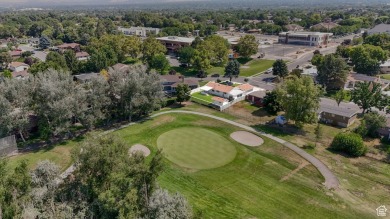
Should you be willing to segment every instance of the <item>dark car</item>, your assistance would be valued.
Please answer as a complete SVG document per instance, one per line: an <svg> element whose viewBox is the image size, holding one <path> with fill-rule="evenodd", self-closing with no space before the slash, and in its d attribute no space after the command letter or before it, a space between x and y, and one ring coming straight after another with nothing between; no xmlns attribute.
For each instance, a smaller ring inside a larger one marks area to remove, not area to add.
<svg viewBox="0 0 390 219"><path fill-rule="evenodd" d="M220 74L214 74L212 75L210 76L212 77L220 77Z"/></svg>

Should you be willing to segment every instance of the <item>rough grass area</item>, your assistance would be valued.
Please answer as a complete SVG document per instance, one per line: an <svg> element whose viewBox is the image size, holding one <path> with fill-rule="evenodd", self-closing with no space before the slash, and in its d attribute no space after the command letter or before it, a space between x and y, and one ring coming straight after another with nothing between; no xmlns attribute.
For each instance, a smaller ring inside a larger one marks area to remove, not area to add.
<svg viewBox="0 0 390 219"><path fill-rule="evenodd" d="M160 186L173 192L178 191L187 197L199 218L313 218L313 214L317 218L367 218L371 215L361 211L350 202L345 201L332 191L325 191L322 184L323 179L316 169L309 164L293 173L305 160L283 146L265 137L263 145L257 148L244 147L232 139L226 138L237 149L237 155L233 161L223 167L199 171L186 169L166 160L166 170L158 179ZM215 120L194 115L175 115L171 114L157 117L149 121L120 130L115 133L118 137L123 139L130 145L137 143L145 144L153 150L152 155L157 149L157 140L163 133L185 127L194 127L206 129L226 137L231 133L240 129Z"/></svg>
<svg viewBox="0 0 390 219"><path fill-rule="evenodd" d="M325 93L325 97L332 98L330 99L335 99L335 94L336 96L337 91L329 91ZM351 100L351 93L350 91L346 91L346 96L344 100L342 101L346 102L350 102Z"/></svg>
<svg viewBox="0 0 390 219"><path fill-rule="evenodd" d="M248 66L245 68L241 67L241 69L240 76L247 77L263 72L272 67L274 60L268 60L263 59L259 60L253 60L247 63L245 66Z"/></svg>
<svg viewBox="0 0 390 219"><path fill-rule="evenodd" d="M226 138L210 130L199 128L192 128L188 127L186 128L174 129L163 134L158 138L157 143L159 149L162 149L165 157L172 162L182 167L199 170L202 169L210 169L220 167L232 161L236 155L236 150L234 145L229 142Z"/></svg>
<svg viewBox="0 0 390 219"><path fill-rule="evenodd" d="M71 153L72 149L77 147L78 143L77 141L68 141L70 142L65 142L59 145L55 145L51 147L15 156L9 158L8 167L13 170L21 160L26 160L30 169L36 168L37 163L44 160L49 160L55 163L60 166L61 170L63 171L71 165L72 161L71 157Z"/></svg>
<svg viewBox="0 0 390 219"><path fill-rule="evenodd" d="M390 74L382 74L379 76L383 79L390 80Z"/></svg>

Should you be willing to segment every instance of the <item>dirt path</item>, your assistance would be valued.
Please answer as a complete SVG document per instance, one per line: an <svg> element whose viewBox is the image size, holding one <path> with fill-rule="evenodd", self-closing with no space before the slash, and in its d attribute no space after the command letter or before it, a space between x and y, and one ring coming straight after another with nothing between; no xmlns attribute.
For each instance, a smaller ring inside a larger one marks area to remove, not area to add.
<svg viewBox="0 0 390 219"><path fill-rule="evenodd" d="M178 113L191 114L203 116L211 118L228 123L246 130L253 132L258 133L275 141L280 143L286 147L290 149L299 155L310 163L317 168L320 173L321 173L325 180L324 184L326 188L331 189L339 189L339 181L335 175L331 171L327 166L318 159L312 155L311 155L302 149L291 143L279 138L269 134L257 130L253 128L233 121L223 118L211 115L204 113L190 111L180 110L173 110L169 111L157 113L151 116L151 118L167 114Z"/></svg>
<svg viewBox="0 0 390 219"><path fill-rule="evenodd" d="M287 180L295 174L300 170L309 164L307 161L302 162L296 169L295 169L285 176L281 178L280 182L286 181Z"/></svg>

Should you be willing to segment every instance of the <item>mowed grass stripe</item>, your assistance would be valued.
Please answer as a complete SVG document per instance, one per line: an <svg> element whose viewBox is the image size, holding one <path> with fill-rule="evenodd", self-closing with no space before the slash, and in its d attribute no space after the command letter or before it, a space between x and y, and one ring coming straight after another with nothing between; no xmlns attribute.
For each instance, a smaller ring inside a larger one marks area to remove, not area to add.
<svg viewBox="0 0 390 219"><path fill-rule="evenodd" d="M193 169L207 169L220 167L230 162L235 158L236 152L235 146L225 138L214 132L206 129L189 127L182 127L184 128L174 129L163 134L158 138L157 143L158 147L163 150L163 152L167 159L176 164L183 167Z"/></svg>

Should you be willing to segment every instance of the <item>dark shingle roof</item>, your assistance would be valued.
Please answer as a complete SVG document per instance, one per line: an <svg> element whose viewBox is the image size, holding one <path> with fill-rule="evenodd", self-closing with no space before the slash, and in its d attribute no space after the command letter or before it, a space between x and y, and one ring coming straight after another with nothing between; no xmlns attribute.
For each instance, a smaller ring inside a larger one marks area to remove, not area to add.
<svg viewBox="0 0 390 219"><path fill-rule="evenodd" d="M330 113L336 115L348 117L351 117L360 112L362 112L361 111L357 105L352 103L343 103L345 102L340 103L340 106L337 105L336 101L331 99L325 98L321 98L320 105L319 110L318 108L318 113L327 112L325 113Z"/></svg>
<svg viewBox="0 0 390 219"><path fill-rule="evenodd" d="M369 30L368 29L368 34L383 33L389 33L390 35L390 24L379 24L377 25L373 28Z"/></svg>

